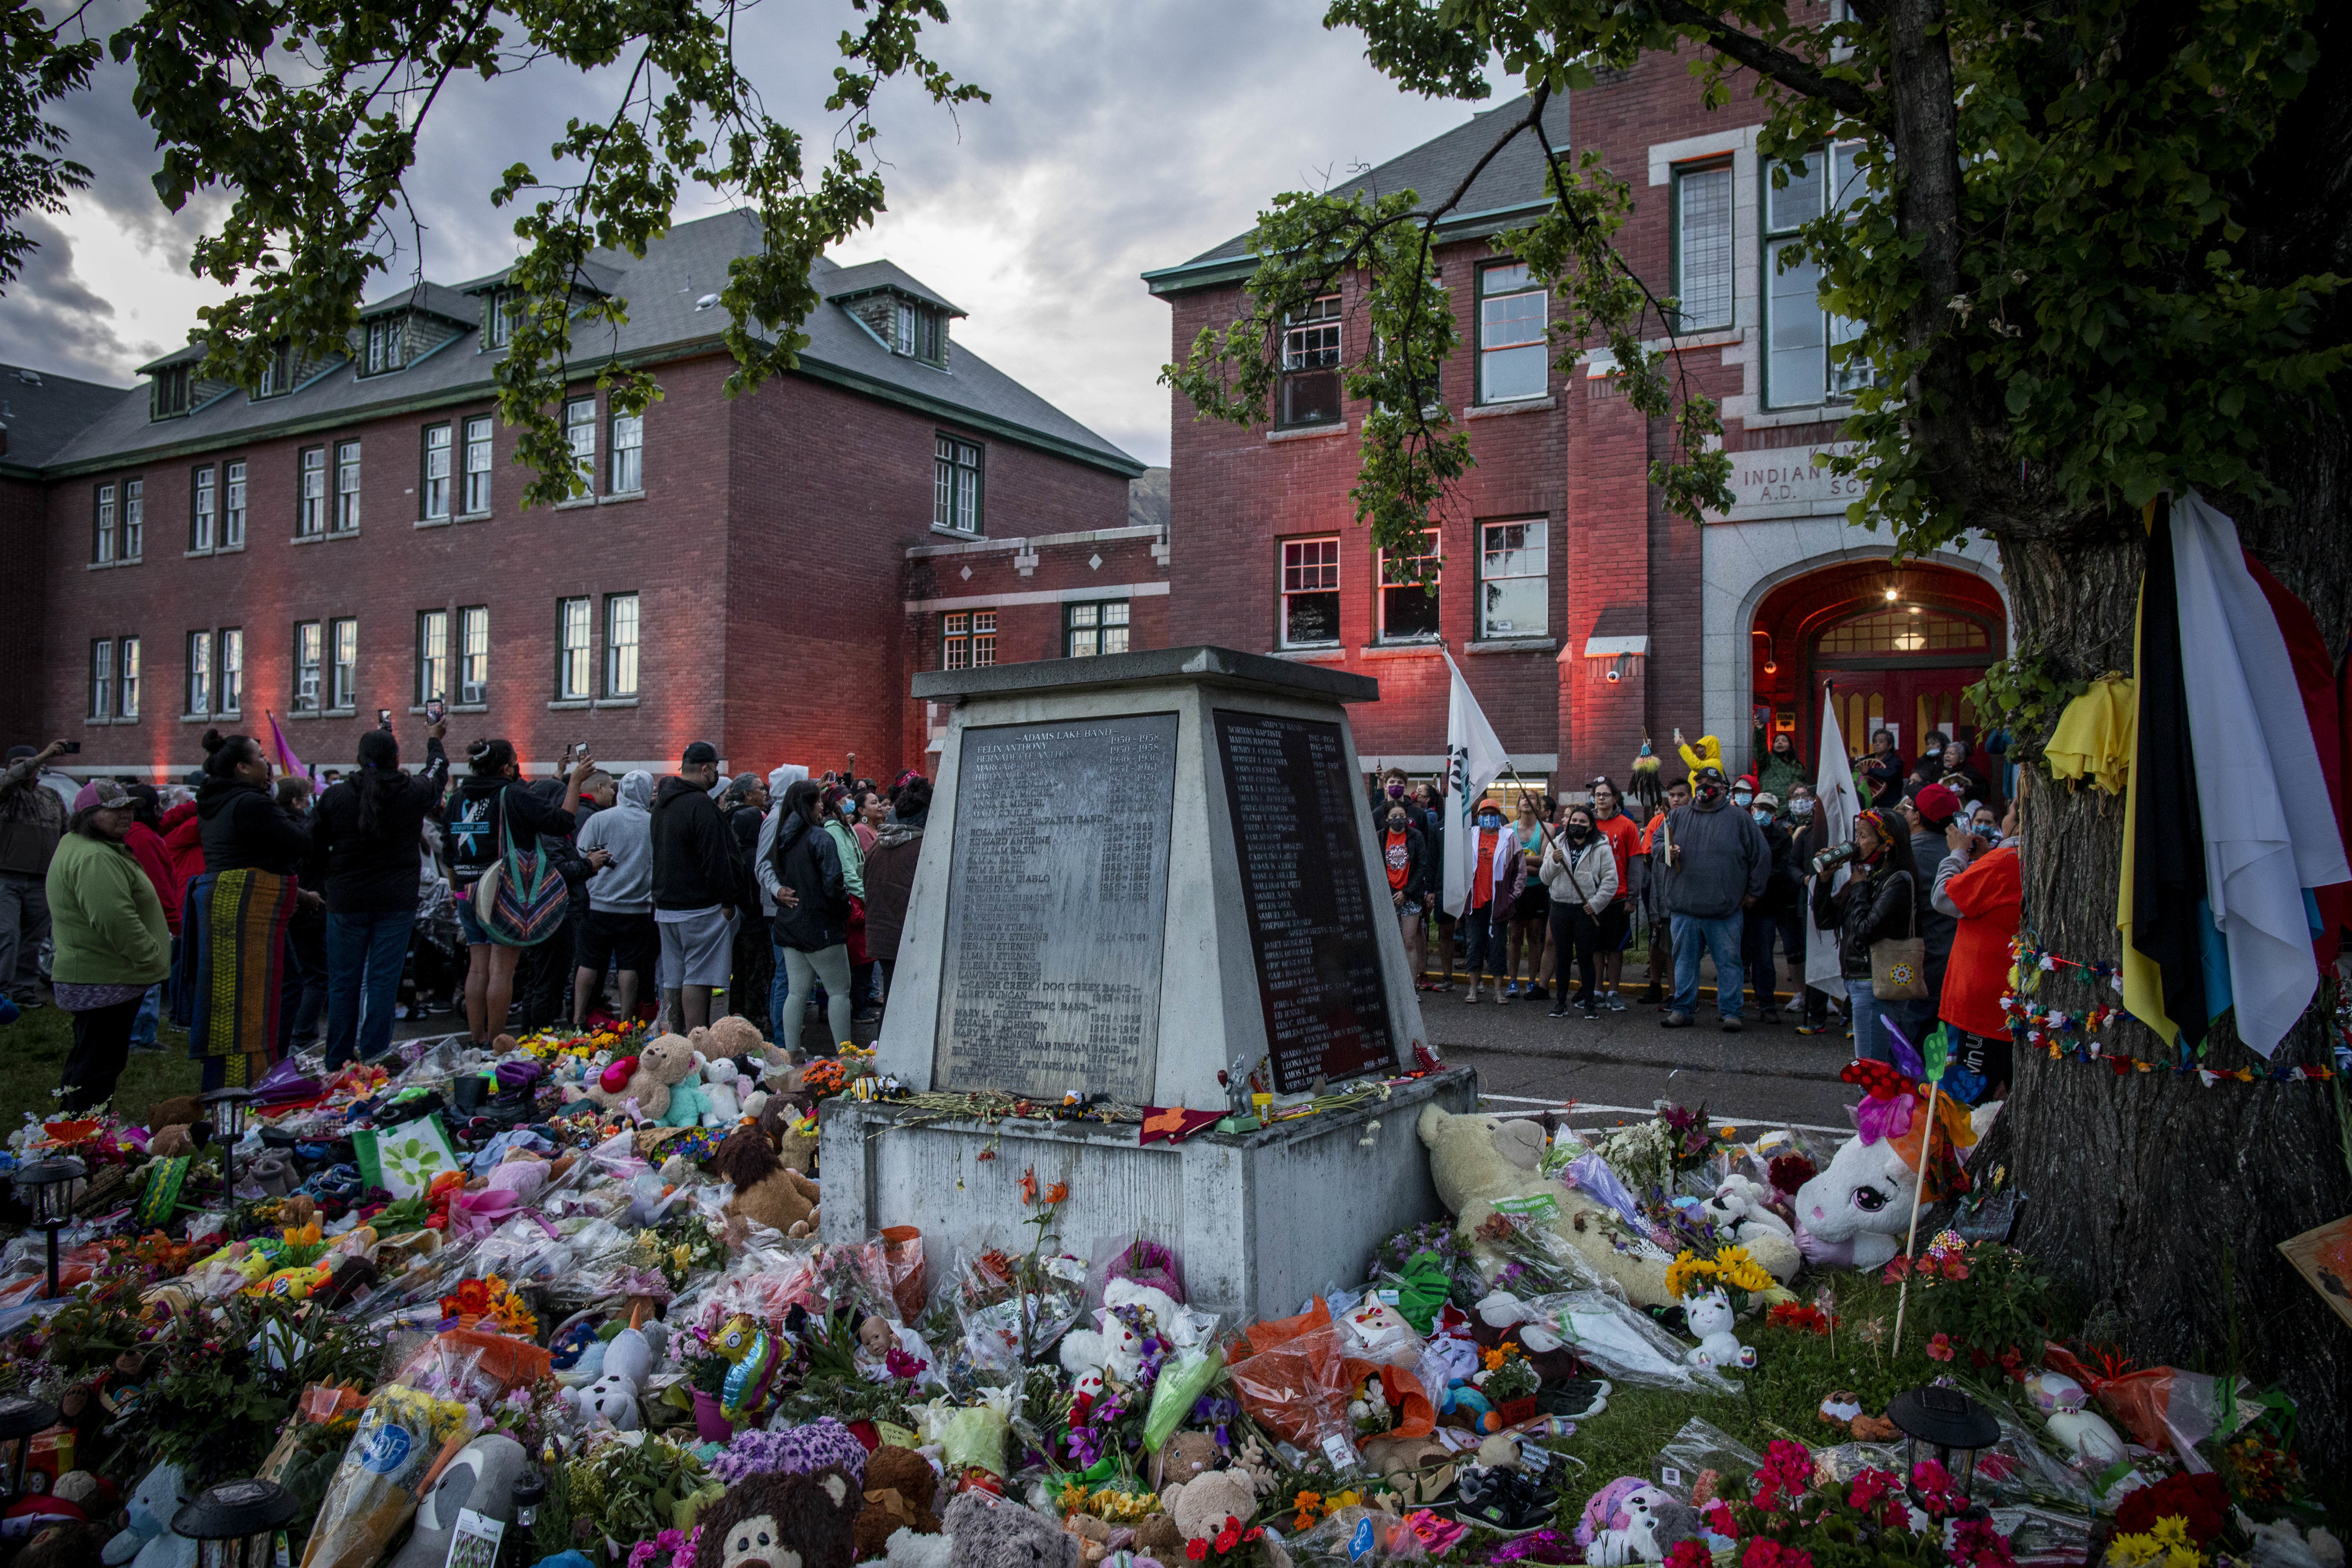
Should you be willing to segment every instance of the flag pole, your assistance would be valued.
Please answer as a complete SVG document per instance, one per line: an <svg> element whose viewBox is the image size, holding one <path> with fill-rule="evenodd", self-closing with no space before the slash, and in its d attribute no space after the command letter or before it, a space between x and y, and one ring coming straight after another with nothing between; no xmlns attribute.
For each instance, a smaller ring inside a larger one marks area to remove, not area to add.
<svg viewBox="0 0 2352 1568"><path fill-rule="evenodd" d="M1905 1249L1906 1268L1898 1290L1898 1308L1894 1332L1893 1353L1899 1355L1907 1300L1907 1289L1911 1270L1910 1259L1915 1249L1917 1223L1926 1181L1926 1172L1931 1162L1937 1099L1940 1089L1940 1078L1930 1079L1930 1097L1927 1109L1917 1180L1911 1206Z"/></svg>

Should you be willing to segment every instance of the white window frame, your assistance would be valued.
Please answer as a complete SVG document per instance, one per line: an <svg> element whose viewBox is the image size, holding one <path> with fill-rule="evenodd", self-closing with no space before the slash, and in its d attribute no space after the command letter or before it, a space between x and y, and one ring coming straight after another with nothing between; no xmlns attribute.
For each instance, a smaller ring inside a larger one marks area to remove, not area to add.
<svg viewBox="0 0 2352 1568"><path fill-rule="evenodd" d="M933 526L976 537L984 531L985 445L940 432L935 437L935 474Z"/></svg>
<svg viewBox="0 0 2352 1568"><path fill-rule="evenodd" d="M1674 165L1670 171L1672 291L1680 302L1673 328L1678 334L1727 329L1734 325L1736 308L1736 174L1732 159L1720 157ZM1708 288L1700 310L1691 308L1695 253ZM1695 220L1720 220L1720 232L1692 233ZM1706 211L1694 212L1694 192Z"/></svg>
<svg viewBox="0 0 2352 1568"><path fill-rule="evenodd" d="M563 420L566 438L574 468L575 489L572 500L583 500L594 495L597 430L596 399L590 397L567 399L563 406Z"/></svg>
<svg viewBox="0 0 2352 1568"><path fill-rule="evenodd" d="M419 707L439 697L446 701L449 689L450 634L449 613L445 608L418 611L416 637L415 700Z"/></svg>
<svg viewBox="0 0 2352 1568"><path fill-rule="evenodd" d="M488 664L489 643L488 606L477 605L460 606L457 613L455 649L459 702L468 705L479 705L487 702Z"/></svg>
<svg viewBox="0 0 2352 1568"><path fill-rule="evenodd" d="M89 670L88 717L91 721L104 722L110 720L114 690L113 658L115 641L110 637L92 639L90 646Z"/></svg>
<svg viewBox="0 0 2352 1568"><path fill-rule="evenodd" d="M1549 520L1543 517L1483 521L1478 523L1479 552L1475 635L1483 640L1548 636L1549 595ZM1542 617L1533 626L1521 626L1515 617L1508 627L1496 627L1490 618L1491 605L1490 584L1533 582L1538 585ZM1507 544L1498 550L1494 538L1497 530L1518 529L1530 531L1532 541L1524 533L1516 551ZM1516 563L1527 569L1512 572L1495 572L1490 569L1496 557L1515 554L1522 558Z"/></svg>
<svg viewBox="0 0 2352 1568"><path fill-rule="evenodd" d="M225 551L244 549L247 514L247 468L246 459L232 459L223 463L222 509L218 548Z"/></svg>
<svg viewBox="0 0 2352 1568"><path fill-rule="evenodd" d="M244 640L241 627L227 627L219 630L215 665L217 716L233 717L241 713L242 693L242 676L244 672Z"/></svg>
<svg viewBox="0 0 2352 1568"><path fill-rule="evenodd" d="M618 495L641 493L644 488L643 473L644 419L642 415L615 414L611 417L609 494Z"/></svg>
<svg viewBox="0 0 2352 1568"><path fill-rule="evenodd" d="M298 503L297 537L304 539L324 537L328 513L327 489L327 448L324 444L300 448L298 458Z"/></svg>
<svg viewBox="0 0 2352 1568"><path fill-rule="evenodd" d="M463 516L484 516L491 510L492 497L493 428L491 416L467 416L465 426Z"/></svg>
<svg viewBox="0 0 2352 1568"><path fill-rule="evenodd" d="M191 516L189 549L193 552L209 552L215 547L218 509L218 469L212 464L197 465L192 471Z"/></svg>
<svg viewBox="0 0 2352 1568"><path fill-rule="evenodd" d="M118 691L115 717L118 722L137 721L141 713L142 647L140 637L129 636L120 638L116 659Z"/></svg>
<svg viewBox="0 0 2352 1568"><path fill-rule="evenodd" d="M214 694L213 675L214 632L206 629L189 633L186 639L186 683L184 697L184 712L192 717L207 717L211 715Z"/></svg>
<svg viewBox="0 0 2352 1568"><path fill-rule="evenodd" d="M633 699L638 695L642 679L643 616L641 597L637 592L606 595L604 608L605 642L604 674L604 698L615 700Z"/></svg>
<svg viewBox="0 0 2352 1568"><path fill-rule="evenodd" d="M963 612L944 612L940 617L941 668L950 670L991 667L994 662L998 612L993 608Z"/></svg>
<svg viewBox="0 0 2352 1568"><path fill-rule="evenodd" d="M1341 296L1336 292L1317 297L1303 314L1286 319L1282 337L1282 360L1276 423L1277 428L1309 428L1344 423L1345 390L1341 368L1344 359L1344 330ZM1328 417L1293 418L1289 391L1294 381L1320 380L1329 376L1336 390Z"/></svg>
<svg viewBox="0 0 2352 1568"><path fill-rule="evenodd" d="M116 560L117 520L117 486L110 481L94 487L93 536L91 560L95 564L110 564Z"/></svg>
<svg viewBox="0 0 2352 1568"><path fill-rule="evenodd" d="M1803 185L1775 189L1769 164L1759 168L1761 337L1759 362L1763 405L1769 410L1843 403L1871 382L1867 365L1837 366L1831 358L1834 348L1859 336L1860 325L1834 316L1819 301L1819 263L1803 258L1784 273L1780 267L1780 253L1800 242L1799 226L1841 209L1865 192L1853 157L1862 143L1848 142L1816 147L1803 158L1807 173ZM1818 353L1818 386L1808 369L1806 381L1790 392L1774 368L1785 353L1791 370L1799 360ZM1780 321L1800 331L1815 329L1781 349L1774 341Z"/></svg>
<svg viewBox="0 0 2352 1568"><path fill-rule="evenodd" d="M295 622L293 658L294 677L289 710L299 713L316 713L321 710L321 685L324 653L324 626L320 620Z"/></svg>
<svg viewBox="0 0 2352 1568"><path fill-rule="evenodd" d="M1376 552L1375 564L1377 595L1375 611L1378 621L1375 641L1381 644L1412 644L1437 641L1443 637L1442 594L1444 545L1442 531L1433 525L1423 531L1429 549L1412 556L1397 556L1386 550ZM1389 599L1391 592L1416 595L1438 617L1438 626L1427 631L1392 632L1389 626ZM1423 583L1390 584L1390 565L1391 557L1400 561L1435 560L1439 564L1438 578L1440 592L1433 596Z"/></svg>
<svg viewBox="0 0 2352 1568"><path fill-rule="evenodd" d="M455 431L451 423L445 422L425 426L422 436L421 515L425 521L446 521L451 516L453 491L452 475Z"/></svg>
<svg viewBox="0 0 2352 1568"><path fill-rule="evenodd" d="M357 438L336 443L334 470L335 486L331 516L331 531L337 533L351 533L359 531L361 517L362 444Z"/></svg>
<svg viewBox="0 0 2352 1568"><path fill-rule="evenodd" d="M1065 602L1064 608L1064 657L1094 657L1129 652L1131 646L1131 600L1122 598L1112 600Z"/></svg>
<svg viewBox="0 0 2352 1568"><path fill-rule="evenodd" d="M396 313L373 320L366 324L362 375L376 375L401 369L404 364L404 314Z"/></svg>
<svg viewBox="0 0 2352 1568"><path fill-rule="evenodd" d="M1482 264L1476 270L1478 325L1476 403L1483 405L1537 400L1550 395L1548 342L1548 292L1524 262L1505 260ZM1496 393L1490 387L1491 373L1509 372L1521 375L1530 357L1537 369L1534 389ZM1534 336L1503 336L1508 323L1523 321L1525 317L1509 310L1532 296L1537 301Z"/></svg>
<svg viewBox="0 0 2352 1568"><path fill-rule="evenodd" d="M1336 534L1277 540L1277 646L1284 648L1338 647L1340 644L1340 540ZM1328 595L1333 600L1332 633L1328 639L1300 641L1292 639L1290 601L1295 597Z"/></svg>
<svg viewBox="0 0 2352 1568"><path fill-rule="evenodd" d="M592 686L594 668L593 641L593 615L591 598L582 595L559 599L555 700L562 701L586 701L593 697Z"/></svg>
<svg viewBox="0 0 2352 1568"><path fill-rule="evenodd" d="M143 557L143 478L131 478L123 481L118 561L125 563L138 562Z"/></svg>
<svg viewBox="0 0 2352 1568"><path fill-rule="evenodd" d="M328 644L331 658L330 711L355 711L358 702L356 688L358 673L357 619L350 617L340 617L329 621Z"/></svg>

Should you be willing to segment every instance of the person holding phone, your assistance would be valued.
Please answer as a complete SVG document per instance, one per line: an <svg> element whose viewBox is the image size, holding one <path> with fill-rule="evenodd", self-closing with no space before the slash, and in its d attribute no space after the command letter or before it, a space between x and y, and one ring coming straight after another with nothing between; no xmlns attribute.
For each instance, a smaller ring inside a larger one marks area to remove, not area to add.
<svg viewBox="0 0 2352 1568"><path fill-rule="evenodd" d="M425 726L425 764L413 776L402 771L397 739L387 728L368 731L358 742L355 771L323 792L312 816L309 883L320 889L326 902L325 947L327 986L325 1061L331 1070L355 1059L374 1060L389 1049L394 1006L416 913L417 849L422 825L447 783L448 763L443 744L445 721Z"/></svg>
<svg viewBox="0 0 2352 1568"><path fill-rule="evenodd" d="M541 832L568 837L575 828L575 815L562 802L576 798L582 782L594 768L591 757L574 757L560 801L543 801L521 784L520 763L512 742L503 738L482 738L467 747L468 773L460 780L446 806L451 880L456 890L459 927L469 953L465 1001L471 1039L486 1047L505 1025L511 1004L521 948L492 942L476 915L471 899L476 886L501 855L503 840L509 836L518 851L536 849Z"/></svg>

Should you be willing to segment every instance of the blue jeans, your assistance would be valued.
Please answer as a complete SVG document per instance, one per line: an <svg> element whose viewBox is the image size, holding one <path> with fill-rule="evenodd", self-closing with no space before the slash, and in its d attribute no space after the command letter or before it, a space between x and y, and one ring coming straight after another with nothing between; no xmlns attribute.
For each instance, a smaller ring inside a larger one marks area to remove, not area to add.
<svg viewBox="0 0 2352 1568"><path fill-rule="evenodd" d="M161 984L148 988L133 1023L129 1047L133 1050L159 1050L156 1035L161 1015L162 989Z"/></svg>
<svg viewBox="0 0 2352 1568"><path fill-rule="evenodd" d="M360 1058L374 1058L389 1047L399 984L415 917L414 910L395 912L327 913L325 937L328 997L325 1060L331 1069Z"/></svg>
<svg viewBox="0 0 2352 1568"><path fill-rule="evenodd" d="M1855 1058L1892 1062L1891 1048L1878 1026L1882 1007L1874 995L1872 978L1866 974L1858 978L1849 976L1844 981L1850 1015L1853 1028L1853 1051Z"/></svg>
<svg viewBox="0 0 2352 1568"><path fill-rule="evenodd" d="M1458 921L1465 938L1465 970L1475 984L1484 976L1500 977L1507 952L1507 923L1492 923L1487 917L1494 911L1491 904L1486 909L1465 909Z"/></svg>
<svg viewBox="0 0 2352 1568"><path fill-rule="evenodd" d="M1737 910L1725 916L1710 920L1677 913L1671 916L1675 982L1672 1011L1688 1017L1696 1016L1700 950L1703 943L1713 959L1717 977L1717 1006L1720 1018L1727 1020L1740 1016L1743 972L1739 952L1743 929L1743 911Z"/></svg>

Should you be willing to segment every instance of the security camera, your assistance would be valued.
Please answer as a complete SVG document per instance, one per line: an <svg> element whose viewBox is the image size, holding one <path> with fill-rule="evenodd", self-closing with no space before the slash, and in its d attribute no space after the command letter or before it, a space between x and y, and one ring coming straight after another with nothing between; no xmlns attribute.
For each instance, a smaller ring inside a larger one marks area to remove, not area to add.
<svg viewBox="0 0 2352 1568"><path fill-rule="evenodd" d="M1608 682L1612 684L1620 682L1623 679L1622 670L1613 665L1605 671L1605 679Z"/></svg>

